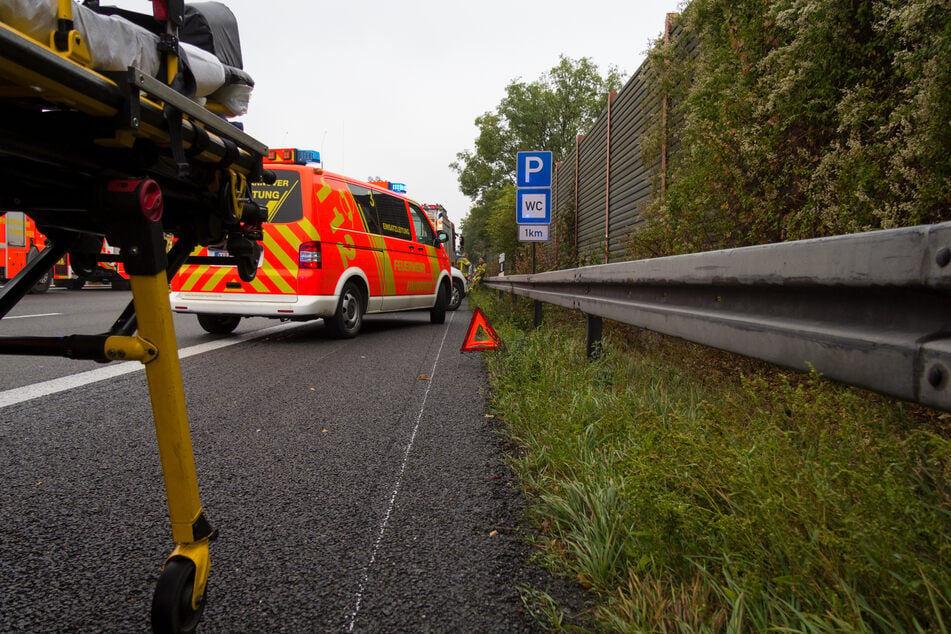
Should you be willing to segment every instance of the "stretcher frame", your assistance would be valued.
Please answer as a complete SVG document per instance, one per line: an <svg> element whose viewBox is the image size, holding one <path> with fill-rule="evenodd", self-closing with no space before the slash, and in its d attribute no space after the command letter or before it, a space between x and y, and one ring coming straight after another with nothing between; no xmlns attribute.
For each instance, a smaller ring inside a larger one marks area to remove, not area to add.
<svg viewBox="0 0 951 634"><path fill-rule="evenodd" d="M268 148L225 120L174 90L178 73L178 34L184 11L184 0L153 0L154 13L168 25L162 44L167 84L134 68L106 75L87 68L89 56L71 21L72 0L58 0L59 25L47 44L38 42L0 22L0 210L26 211L48 238L47 247L0 291L0 319L68 252L77 262L95 260L103 237L118 247L131 283L132 301L105 334L43 337L0 337L0 354L63 356L78 359L141 361L145 367L175 549L166 559L153 596L151 619L155 632L194 632L202 613L210 565L209 544L216 536L201 505L167 283L197 245L226 244L243 280L253 279L261 249L261 225L266 213L251 198L248 182L270 180L261 165ZM166 253L166 234L175 236L174 246Z"/></svg>

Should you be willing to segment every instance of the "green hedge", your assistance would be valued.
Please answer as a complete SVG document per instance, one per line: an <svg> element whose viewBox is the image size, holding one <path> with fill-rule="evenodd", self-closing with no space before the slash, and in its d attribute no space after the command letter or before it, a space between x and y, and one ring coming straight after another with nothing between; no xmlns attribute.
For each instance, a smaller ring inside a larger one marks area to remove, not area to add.
<svg viewBox="0 0 951 634"><path fill-rule="evenodd" d="M951 216L951 6L944 0L693 0L679 17L680 35L650 53L650 65L663 84L671 107L665 136L659 119L644 147L654 149L664 136L675 149L668 164L668 188L641 211L647 220L632 236L632 256L643 257L749 245L944 221Z"/></svg>

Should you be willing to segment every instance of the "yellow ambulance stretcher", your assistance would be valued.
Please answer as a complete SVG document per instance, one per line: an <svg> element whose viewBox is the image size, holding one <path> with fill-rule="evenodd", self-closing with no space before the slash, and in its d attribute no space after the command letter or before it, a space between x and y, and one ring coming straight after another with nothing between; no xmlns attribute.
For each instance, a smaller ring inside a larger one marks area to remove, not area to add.
<svg viewBox="0 0 951 634"><path fill-rule="evenodd" d="M120 249L121 260L130 275L133 301L105 334L0 338L0 354L49 355L102 361L139 360L145 365L175 547L165 562L154 594L151 617L155 632L194 631L202 612L210 564L208 543L216 536L201 507L167 282L198 245L225 245L243 280L253 279L260 255L264 210L253 202L247 183L269 180L261 164L267 148L227 121L226 116L242 113L253 81L242 70L235 18L220 2L186 6L183 0L152 0L153 16L101 7L94 0L0 0L0 210L27 212L48 238L47 248L0 291L0 319L68 252L72 262L96 263L104 237ZM166 252L167 235L175 236L174 246Z"/></svg>

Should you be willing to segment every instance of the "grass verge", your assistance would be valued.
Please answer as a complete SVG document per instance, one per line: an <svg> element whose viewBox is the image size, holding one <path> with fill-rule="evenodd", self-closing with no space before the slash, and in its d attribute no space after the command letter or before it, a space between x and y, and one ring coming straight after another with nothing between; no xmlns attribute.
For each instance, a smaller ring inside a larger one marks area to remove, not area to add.
<svg viewBox="0 0 951 634"><path fill-rule="evenodd" d="M545 305L545 325L532 331L530 304L485 290L470 296L470 304L481 306L506 345L503 351L487 353L493 413L505 421L508 437L517 449L510 459L529 500L529 521L535 526L539 558L554 571L574 577L593 594L595 606L585 622L590 629L625 632L947 632L951 624L951 449L948 416L826 381L816 374L803 375L606 322L603 354L595 363L586 360L583 317ZM550 630L564 629L564 613L546 596L533 613Z"/></svg>

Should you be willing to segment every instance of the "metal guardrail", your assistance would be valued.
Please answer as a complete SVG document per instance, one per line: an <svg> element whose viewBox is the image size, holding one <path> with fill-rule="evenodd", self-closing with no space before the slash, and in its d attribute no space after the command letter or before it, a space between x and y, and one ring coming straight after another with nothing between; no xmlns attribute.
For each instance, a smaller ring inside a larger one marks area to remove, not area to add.
<svg viewBox="0 0 951 634"><path fill-rule="evenodd" d="M951 412L951 222L940 224L594 266L535 274L486 278L485 286L588 313L589 319L606 318L799 370L814 368L827 378Z"/></svg>

